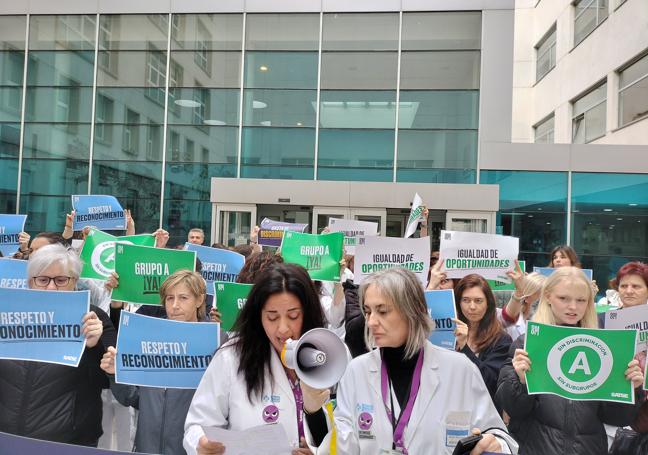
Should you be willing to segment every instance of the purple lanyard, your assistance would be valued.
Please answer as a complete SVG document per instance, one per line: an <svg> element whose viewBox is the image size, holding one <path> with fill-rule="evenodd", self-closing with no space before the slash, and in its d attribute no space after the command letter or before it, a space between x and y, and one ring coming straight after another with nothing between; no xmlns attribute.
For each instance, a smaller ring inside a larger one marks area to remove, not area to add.
<svg viewBox="0 0 648 455"><path fill-rule="evenodd" d="M303 400L303 393L299 385L299 381L295 381L294 384L288 377L288 381L292 390L294 396L296 407L296 411L298 427L298 431L299 441L303 437L305 437L303 419L304 421Z"/></svg>
<svg viewBox="0 0 648 455"><path fill-rule="evenodd" d="M389 396L391 403L391 391L390 382L385 361L381 359L381 390L383 402L386 412L392 424L393 432L393 447L401 450L403 454L408 454L407 450L404 445L404 432L410 420L414 404L419 390L422 370L423 358L423 348L419 352L413 375L409 397L406 406L402 411L394 429L394 417L392 411L387 401Z"/></svg>

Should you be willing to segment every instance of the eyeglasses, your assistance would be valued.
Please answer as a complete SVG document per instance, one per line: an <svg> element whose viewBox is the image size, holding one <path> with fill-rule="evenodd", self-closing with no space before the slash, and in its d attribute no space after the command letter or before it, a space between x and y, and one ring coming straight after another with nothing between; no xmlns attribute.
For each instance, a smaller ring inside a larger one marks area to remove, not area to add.
<svg viewBox="0 0 648 455"><path fill-rule="evenodd" d="M467 305L473 302L477 305L481 305L481 304L485 303L485 299L481 298L476 298L462 297L461 299L461 303Z"/></svg>
<svg viewBox="0 0 648 455"><path fill-rule="evenodd" d="M58 288L63 287L68 285L72 277L66 276L58 276L54 277L44 276L38 276L33 278L34 284L38 287L45 288L49 286L50 282L54 281L55 286Z"/></svg>

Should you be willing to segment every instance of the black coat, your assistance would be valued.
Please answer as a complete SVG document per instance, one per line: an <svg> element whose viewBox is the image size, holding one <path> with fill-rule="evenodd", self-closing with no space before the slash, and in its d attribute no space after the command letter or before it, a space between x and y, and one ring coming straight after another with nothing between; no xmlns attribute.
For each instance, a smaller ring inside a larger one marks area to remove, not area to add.
<svg viewBox="0 0 648 455"><path fill-rule="evenodd" d="M641 404L643 394L638 390L635 405L598 401L574 401L550 394L528 395L526 386L521 383L512 365L512 359L515 349L524 347L524 335L512 344L510 357L500 374L496 396L496 401L510 416L509 431L520 444L519 453L527 455L604 455L608 453L607 437L603 423L618 426L626 426L632 422Z"/></svg>
<svg viewBox="0 0 648 455"><path fill-rule="evenodd" d="M345 310L345 341L350 351L353 358L357 357L369 351L366 345L364 336L365 326L365 317L359 305L358 285L356 285L350 280L346 280L343 284L346 305Z"/></svg>
<svg viewBox="0 0 648 455"><path fill-rule="evenodd" d="M103 387L108 387L108 379L99 366L106 347L116 344L115 332L109 317L99 308L91 305L90 309L103 321L103 334L98 344L92 348L86 348L77 367L30 361L0 360L0 431L44 440L90 446L96 446L99 438L102 434L102 407L101 392Z"/></svg>
<svg viewBox="0 0 648 455"><path fill-rule="evenodd" d="M512 341L511 337L507 333L502 332L501 336L492 343L486 347L477 355L469 348L467 343L460 351L466 355L479 369L486 386L492 399L494 399L497 388L497 383L501 368L504 366L509 356L509 351ZM499 407L497 411L502 411Z"/></svg>

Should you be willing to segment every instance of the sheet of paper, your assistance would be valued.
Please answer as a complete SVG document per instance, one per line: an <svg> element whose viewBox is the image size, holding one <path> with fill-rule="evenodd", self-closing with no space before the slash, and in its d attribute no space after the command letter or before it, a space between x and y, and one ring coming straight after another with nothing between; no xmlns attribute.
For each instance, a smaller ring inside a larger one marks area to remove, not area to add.
<svg viewBox="0 0 648 455"><path fill-rule="evenodd" d="M291 448L288 442L288 437L282 425L278 424L271 425L260 425L243 431L229 430L213 427L203 427L205 434L209 440L221 442L225 446L227 455L291 455Z"/></svg>

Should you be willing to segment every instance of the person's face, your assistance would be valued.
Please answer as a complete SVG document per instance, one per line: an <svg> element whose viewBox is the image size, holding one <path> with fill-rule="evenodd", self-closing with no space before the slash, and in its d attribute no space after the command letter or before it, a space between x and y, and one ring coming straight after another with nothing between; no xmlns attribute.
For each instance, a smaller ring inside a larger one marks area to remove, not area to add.
<svg viewBox="0 0 648 455"><path fill-rule="evenodd" d="M561 251L557 251L554 255L552 259L554 268L566 267L567 266L572 266L572 264L569 258Z"/></svg>
<svg viewBox="0 0 648 455"><path fill-rule="evenodd" d="M618 286L618 291L624 307L629 307L639 305L646 304L648 300L648 288L645 282L640 276L633 274L627 275L622 278Z"/></svg>
<svg viewBox="0 0 648 455"><path fill-rule="evenodd" d="M32 289L52 291L73 291L76 286L76 278L71 277L70 275L63 265L59 263L54 263L41 272L38 276L34 277L29 280L29 285Z"/></svg>
<svg viewBox="0 0 648 455"><path fill-rule="evenodd" d="M409 330L407 322L403 316L393 303L387 300L379 288L374 285L369 285L364 294L363 310L366 318L367 327L375 340L376 347L399 347L404 345L408 339Z"/></svg>
<svg viewBox="0 0 648 455"><path fill-rule="evenodd" d="M303 324L303 308L299 299L292 293L283 292L271 295L267 300L262 309L262 325L267 336L275 350L279 353L281 352L285 343L289 339L296 340L300 338Z"/></svg>
<svg viewBox="0 0 648 455"><path fill-rule="evenodd" d="M488 304L486 297L481 288L476 287L465 289L460 300L460 304L461 310L467 320L469 325L477 325L483 318L486 312Z"/></svg>
<svg viewBox="0 0 648 455"><path fill-rule="evenodd" d="M167 289L164 300L165 310L169 319L177 321L193 322L197 322L197 310L203 303L204 296L198 296L194 295L185 283L179 283Z"/></svg>
<svg viewBox="0 0 648 455"><path fill-rule="evenodd" d="M575 325L579 323L584 316L588 306L589 293L587 287L584 283L568 281L563 280L556 284L552 290L547 295L547 299L557 324L562 325Z"/></svg>
<svg viewBox="0 0 648 455"><path fill-rule="evenodd" d="M32 254L44 246L46 246L50 244L49 240L43 237L37 237L32 240L30 247L32 251Z"/></svg>
<svg viewBox="0 0 648 455"><path fill-rule="evenodd" d="M188 235L188 242L194 244L198 245L202 245L204 241L204 236L202 233L194 231L190 231Z"/></svg>
<svg viewBox="0 0 648 455"><path fill-rule="evenodd" d="M438 289L452 289L454 288L454 284L453 280L449 278L444 278L439 284Z"/></svg>

